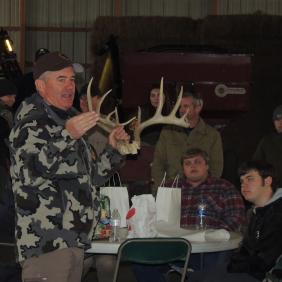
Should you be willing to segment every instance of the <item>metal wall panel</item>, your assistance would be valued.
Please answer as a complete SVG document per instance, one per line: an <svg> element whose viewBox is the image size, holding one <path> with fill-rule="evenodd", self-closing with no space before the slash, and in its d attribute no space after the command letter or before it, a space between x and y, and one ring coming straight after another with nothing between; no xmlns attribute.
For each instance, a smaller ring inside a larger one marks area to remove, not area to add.
<svg viewBox="0 0 282 282"><path fill-rule="evenodd" d="M178 16L183 17L190 16L189 12L190 8L190 4L188 0L184 1L182 0L179 0L175 1L175 14Z"/></svg>
<svg viewBox="0 0 282 282"><path fill-rule="evenodd" d="M162 16L164 15L164 11L163 0L152 0L151 3L151 7L150 14L151 12L150 16Z"/></svg>
<svg viewBox="0 0 282 282"><path fill-rule="evenodd" d="M26 31L26 61L33 61L35 51L41 47L45 47L51 50L59 50L76 59L85 64L92 64L89 42L90 44L91 31L84 30L72 31L63 28L91 28L98 16L114 16L120 11L122 16L167 16L190 17L196 19L202 18L206 16L210 13L216 13L220 15L239 14L252 14L258 11L269 14L278 15L282 15L282 0L79 0L26 0L26 26L34 29ZM0 26L14 26L19 27L20 22L19 15L19 4L21 0L0 0L1 7L0 12ZM13 41L18 54L19 54L20 32L14 31L9 33ZM48 28L62 28L62 30L48 30ZM38 31L41 26L44 30Z"/></svg>
<svg viewBox="0 0 282 282"><path fill-rule="evenodd" d="M140 5L141 7L143 6L142 4L144 3L140 3L143 1L135 0L131 0L127 1L123 1L122 4L122 15L125 16L140 16L143 14L140 14ZM147 11L145 12L149 12L150 14L150 3ZM147 4L146 2L151 2L149 1L144 1L145 3L143 4Z"/></svg>
<svg viewBox="0 0 282 282"><path fill-rule="evenodd" d="M235 0L228 0L225 5L224 8L224 10L219 11L219 14L231 14L229 15L235 14L233 15L237 14L241 14L241 1Z"/></svg>
<svg viewBox="0 0 282 282"><path fill-rule="evenodd" d="M0 12L0 25L3 26L7 26L11 25L11 4L9 0L0 0L1 1Z"/></svg>
<svg viewBox="0 0 282 282"><path fill-rule="evenodd" d="M36 26L41 27L48 26L48 15L49 7L48 2L50 1L42 0L27 0L26 3L26 24L29 26Z"/></svg>
<svg viewBox="0 0 282 282"><path fill-rule="evenodd" d="M267 1L266 12L268 14L277 15L281 14L280 6L282 6L280 3L281 3L281 1L273 0L269 0Z"/></svg>
<svg viewBox="0 0 282 282"><path fill-rule="evenodd" d="M100 0L100 6L99 15L102 16L113 16L114 14L113 10L114 6L114 0Z"/></svg>
<svg viewBox="0 0 282 282"><path fill-rule="evenodd" d="M0 26L11 26L16 27L14 26L19 26L19 0L0 0Z"/></svg>
<svg viewBox="0 0 282 282"><path fill-rule="evenodd" d="M81 0L79 1L75 1L74 4L74 27L80 27L84 28L86 27L87 17L87 0Z"/></svg>
<svg viewBox="0 0 282 282"><path fill-rule="evenodd" d="M189 3L190 8L189 11L189 15L190 17L195 19L202 18L208 15L208 0L190 0Z"/></svg>
<svg viewBox="0 0 282 282"><path fill-rule="evenodd" d="M163 6L164 4L163 12L164 10L164 16L173 16L177 15L176 9L177 5L178 4L176 3L180 1L177 1L164 0Z"/></svg>
<svg viewBox="0 0 282 282"><path fill-rule="evenodd" d="M61 50L61 33L59 32L49 32L48 35L48 46L49 50L55 51L56 50Z"/></svg>
<svg viewBox="0 0 282 282"><path fill-rule="evenodd" d="M49 4L48 11L49 9L48 16L48 26L51 27L61 27L62 23L61 24L61 19L62 1L60 0L48 0L48 6Z"/></svg>
<svg viewBox="0 0 282 282"><path fill-rule="evenodd" d="M74 10L75 6L74 4L74 0L61 0L62 2L61 17L62 27L74 27L75 23L74 18L75 11Z"/></svg>
<svg viewBox="0 0 282 282"><path fill-rule="evenodd" d="M175 1L167 0L122 0L122 15L125 16L177 16L181 17L186 16L194 18L199 18L203 17L207 15L209 0L173 0Z"/></svg>
<svg viewBox="0 0 282 282"><path fill-rule="evenodd" d="M141 16L150 15L151 11L151 0L145 0L141 1L135 1L138 2L138 15Z"/></svg>
<svg viewBox="0 0 282 282"><path fill-rule="evenodd" d="M87 27L92 27L96 18L99 16L100 16L100 0L88 0L86 4L87 6L87 15L86 13L87 21ZM111 10L111 14L112 16L112 12Z"/></svg>
<svg viewBox="0 0 282 282"><path fill-rule="evenodd" d="M10 0L10 24L13 26L19 26L19 0Z"/></svg>
<svg viewBox="0 0 282 282"><path fill-rule="evenodd" d="M19 0L0 0L0 27L19 27ZM16 51L20 50L20 32L18 31L14 31L8 30L8 33L13 43L13 47Z"/></svg>

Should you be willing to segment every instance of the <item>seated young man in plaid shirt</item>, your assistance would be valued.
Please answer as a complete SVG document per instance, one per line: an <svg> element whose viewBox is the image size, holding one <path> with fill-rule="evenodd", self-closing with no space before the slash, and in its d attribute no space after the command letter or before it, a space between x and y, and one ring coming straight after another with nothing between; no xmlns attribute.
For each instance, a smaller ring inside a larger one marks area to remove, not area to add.
<svg viewBox="0 0 282 282"><path fill-rule="evenodd" d="M187 150L182 159L183 172L184 176L181 182L182 195L181 204L181 227L186 228L199 225L199 209L204 209L204 227L217 229L222 228L231 231L236 231L240 227L245 224L245 206L239 191L228 181L220 178L212 177L209 173L209 159L206 152L197 148Z"/></svg>

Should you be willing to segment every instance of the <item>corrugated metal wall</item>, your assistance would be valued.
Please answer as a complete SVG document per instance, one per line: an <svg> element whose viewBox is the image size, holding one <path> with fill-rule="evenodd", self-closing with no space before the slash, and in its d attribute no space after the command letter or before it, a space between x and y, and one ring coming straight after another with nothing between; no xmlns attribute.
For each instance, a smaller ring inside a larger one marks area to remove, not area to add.
<svg viewBox="0 0 282 282"><path fill-rule="evenodd" d="M9 34L13 40L14 48L18 51L20 47L20 43L19 38L20 40L19 31L19 26L20 22L19 21L19 0L0 0L0 28L3 27L11 27Z"/></svg>
<svg viewBox="0 0 282 282"><path fill-rule="evenodd" d="M91 64L91 56L89 51L89 47L91 28L95 20L99 16L173 16L190 17L195 19L202 18L210 14L245 14L259 12L270 14L282 15L282 0L78 0L25 0L26 7L25 12L26 15L25 20L26 31L25 44L25 58L28 67L33 60L35 51L41 47L45 47L51 50L59 50L74 59L88 66ZM1 5L0 10L0 26L7 27L10 35L13 40L16 51L20 55L20 14L19 7L22 0L0 0Z"/></svg>

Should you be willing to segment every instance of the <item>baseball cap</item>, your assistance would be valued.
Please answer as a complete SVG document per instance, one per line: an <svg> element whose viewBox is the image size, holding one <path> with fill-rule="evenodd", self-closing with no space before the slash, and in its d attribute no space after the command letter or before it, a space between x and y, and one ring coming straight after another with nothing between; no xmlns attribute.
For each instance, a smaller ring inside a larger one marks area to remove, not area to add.
<svg viewBox="0 0 282 282"><path fill-rule="evenodd" d="M44 55L39 58L35 65L33 69L33 74L34 80L38 79L44 72L49 71L58 71L65 68L69 67L73 67L75 73L81 73L85 70L84 69L81 64L75 63L72 62L68 57L63 54L59 52L52 52Z"/></svg>
<svg viewBox="0 0 282 282"><path fill-rule="evenodd" d="M280 105L276 107L273 113L273 120L275 120L282 119L282 105Z"/></svg>
<svg viewBox="0 0 282 282"><path fill-rule="evenodd" d="M36 51L35 56L35 61L36 61L42 56L51 52L47 49L45 48L40 48Z"/></svg>
<svg viewBox="0 0 282 282"><path fill-rule="evenodd" d="M16 95L17 93L17 89L15 85L14 86L13 82L7 79L0 79L0 97L8 95Z"/></svg>

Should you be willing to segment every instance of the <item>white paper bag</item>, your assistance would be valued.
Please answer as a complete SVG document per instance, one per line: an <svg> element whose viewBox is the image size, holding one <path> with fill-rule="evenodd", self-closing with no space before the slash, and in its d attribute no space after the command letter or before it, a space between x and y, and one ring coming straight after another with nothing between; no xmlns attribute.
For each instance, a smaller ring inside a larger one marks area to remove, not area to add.
<svg viewBox="0 0 282 282"><path fill-rule="evenodd" d="M157 218L158 221L164 221L180 227L180 223L181 203L181 189L177 188L178 184L178 174L175 178L171 187L164 187L165 179L165 175L158 189L156 198Z"/></svg>
<svg viewBox="0 0 282 282"><path fill-rule="evenodd" d="M118 209L119 213L121 217L121 227L125 227L127 226L126 221L126 216L129 209L129 199L127 187L123 186L122 186L119 175L115 174L118 176L119 183L115 183L114 177L108 182L110 186L112 182L112 186L101 187L100 190L100 194L103 195L108 196L110 200L110 207L111 213L112 213L114 209Z"/></svg>
<svg viewBox="0 0 282 282"><path fill-rule="evenodd" d="M151 194L145 194L132 197L132 206L129 211L127 216L128 224L128 238L136 238L157 237L157 232L155 227L156 219L156 204L154 198Z"/></svg>

